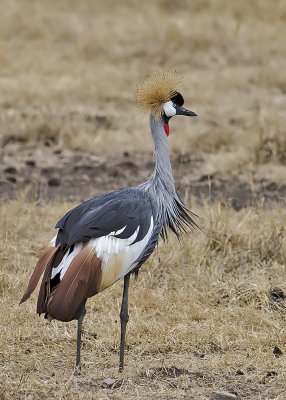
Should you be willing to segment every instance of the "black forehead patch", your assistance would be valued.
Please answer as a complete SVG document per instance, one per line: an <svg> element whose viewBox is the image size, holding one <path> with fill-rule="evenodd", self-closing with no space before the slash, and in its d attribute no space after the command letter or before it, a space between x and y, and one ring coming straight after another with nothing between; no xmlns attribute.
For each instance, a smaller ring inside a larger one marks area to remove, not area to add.
<svg viewBox="0 0 286 400"><path fill-rule="evenodd" d="M176 92L176 93L172 98L171 96L171 100L175 103L180 106L183 106L184 102L184 99L182 95L178 92Z"/></svg>

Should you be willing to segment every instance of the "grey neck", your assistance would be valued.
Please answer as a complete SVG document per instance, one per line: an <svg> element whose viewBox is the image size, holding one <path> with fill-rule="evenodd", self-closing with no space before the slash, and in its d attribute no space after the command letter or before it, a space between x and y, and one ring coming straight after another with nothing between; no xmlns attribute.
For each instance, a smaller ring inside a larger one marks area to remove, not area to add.
<svg viewBox="0 0 286 400"><path fill-rule="evenodd" d="M197 223L191 217L192 213L188 209L180 198L175 187L170 159L168 141L164 128L164 120L162 118L156 122L150 115L150 125L152 136L154 141L155 155L155 168L153 173L147 181L137 187L149 193L150 200L155 210L153 214L157 227L154 232L162 235L163 239L167 238L168 230L171 229L179 238L182 232L186 232ZM158 236L155 235L157 240Z"/></svg>
<svg viewBox="0 0 286 400"><path fill-rule="evenodd" d="M168 140L164 128L164 121L161 117L157 122L150 114L150 123L151 133L154 141L155 161L155 168L153 173L150 179L156 182L161 182L166 190L173 195L176 193L170 158Z"/></svg>

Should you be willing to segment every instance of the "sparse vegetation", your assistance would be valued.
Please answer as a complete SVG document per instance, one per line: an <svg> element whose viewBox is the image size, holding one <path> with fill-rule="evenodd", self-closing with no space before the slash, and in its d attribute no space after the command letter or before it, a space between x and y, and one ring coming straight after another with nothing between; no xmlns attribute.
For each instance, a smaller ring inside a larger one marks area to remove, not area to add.
<svg viewBox="0 0 286 400"><path fill-rule="evenodd" d="M190 394L203 398L215 387L236 390L242 398L261 399L261 394L267 387L272 398L283 398L285 387L282 377L285 373L284 356L276 357L273 352L275 346L285 351L285 304L283 299L276 302L275 296L269 294L272 289L277 287L285 293L286 287L284 280L286 252L285 231L285 210L244 209L239 212L217 205L196 208L206 222L203 232L198 231L180 245L174 239L166 246L161 243L158 250L140 272L138 281L132 282L130 297L130 322L128 328L128 346L125 372L120 376L117 371L117 356L119 340L119 314L122 281L90 300L88 304L88 317L85 321L82 376L72 377L76 334L75 323L49 323L35 314L35 296L21 308L18 302L32 268L52 234L50 227L57 218L72 205L59 203L40 206L20 200L0 207L4 232L8 232L1 251L1 317L2 391L4 398L89 398L110 396L99 386L104 377L112 376L122 380L119 388L112 390L112 396L133 398L135 391L140 398L149 398L162 394L163 398L183 397ZM173 376L168 374L168 369L175 366L188 372ZM28 224L42 228L25 231ZM272 376L266 375L272 371L276 373ZM236 375L239 369L243 375Z"/></svg>
<svg viewBox="0 0 286 400"><path fill-rule="evenodd" d="M257 0L236 2L203 0L165 0L140 2L132 0L95 2L91 1L4 0L1 4L0 47L0 197L0 323L0 399L166 399L183 398L206 399L213 390L226 390L238 393L240 399L284 400L286 391L285 346L286 285L285 280L286 248L285 233L286 153L286 95L285 65L286 5L282 0ZM197 119L178 119L171 123L170 145L179 189L192 199L191 208L202 217L202 231L197 230L180 244L172 236L166 247L162 243L140 272L138 280L132 282L130 292L130 317L127 336L126 368L123 374L118 374L119 317L122 281L88 301L88 317L84 322L83 368L81 376L73 376L76 329L75 323L48 322L35 314L36 293L21 308L18 303L36 261L53 235L54 222L80 199L122 186L141 182L152 169L152 141L148 134L147 119L135 106L133 94L137 83L152 71L176 69L183 77L181 87L186 106L199 114ZM111 389L101 388L101 381L108 377L117 378L117 384ZM238 185L224 201L229 185ZM238 198L248 189L247 202Z"/></svg>

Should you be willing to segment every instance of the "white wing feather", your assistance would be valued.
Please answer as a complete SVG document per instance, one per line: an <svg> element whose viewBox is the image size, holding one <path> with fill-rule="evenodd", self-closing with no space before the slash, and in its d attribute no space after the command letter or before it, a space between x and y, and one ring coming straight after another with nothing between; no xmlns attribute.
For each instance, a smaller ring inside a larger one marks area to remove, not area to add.
<svg viewBox="0 0 286 400"><path fill-rule="evenodd" d="M95 250L98 258L102 260L101 268L102 270L102 281L101 290L110 285L131 271L135 267L135 263L142 253L151 237L154 225L153 218L151 215L150 227L147 233L143 239L135 243L140 227L139 225L133 235L125 239L117 238L113 235L117 235L123 232L126 226L118 231L109 233L108 235L92 239L86 245ZM75 245L73 250L71 253L67 252L64 256L60 264L55 268L53 268L51 278L52 280L60 271L60 279L62 280L69 266L74 258L82 249L84 244L81 242ZM55 238L53 238L53 242L55 242Z"/></svg>

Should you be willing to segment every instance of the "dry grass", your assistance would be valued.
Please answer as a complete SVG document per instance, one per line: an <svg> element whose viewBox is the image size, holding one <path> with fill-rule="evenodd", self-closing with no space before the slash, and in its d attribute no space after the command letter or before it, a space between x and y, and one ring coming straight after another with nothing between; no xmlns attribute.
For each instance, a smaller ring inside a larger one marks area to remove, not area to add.
<svg viewBox="0 0 286 400"><path fill-rule="evenodd" d="M176 121L176 137L170 135L173 149L181 152L186 146L195 154L208 153L209 173L222 172L221 159L229 156L228 169L239 168L253 163L276 162L285 164L285 99L286 81L284 72L286 55L284 40L286 32L286 2L275 0L270 3L266 0L243 1L237 5L226 0L212 1L170 1L166 0L141 2L127 0L115 3L108 0L101 4L86 0L83 4L73 1L38 1L23 0L20 7L17 1L4 0L1 8L3 22L0 28L1 69L0 90L3 154L7 154L11 149L20 151L24 147L34 148L52 137L54 146L99 154L108 152L121 153L125 150L150 150L152 146L149 136L146 140L146 117L136 110L133 94L137 83L148 74L158 70L176 70L183 76L181 88L187 107L199 113L199 119ZM20 144L15 148L18 139Z"/></svg>
<svg viewBox="0 0 286 400"><path fill-rule="evenodd" d="M198 113L199 119L182 118L171 124L170 143L173 151L204 159L200 175L217 174L282 183L286 180L285 164L286 154L286 94L285 64L286 6L283 0L243 0L239 2L202 0L115 1L33 0L2 0L1 5L0 46L0 157L6 165L17 165L26 154L42 167L55 163L54 151L83 151L108 159L125 151L151 151L152 143L147 128L147 117L136 108L133 94L137 83L154 71L176 70L183 75L181 89L187 107ZM286 342L284 301L268 293L276 287L285 291L285 210L278 206L270 210L258 206L236 212L219 204L192 208L205 219L205 232L197 231L180 246L173 237L166 248L162 245L142 269L137 282L132 281L125 372L118 374L119 315L122 281L89 301L87 317L84 322L83 368L80 377L72 376L75 353L75 323L49 323L35 315L36 296L20 307L18 302L37 259L52 236L54 223L71 205L59 201L39 207L22 196L10 203L0 205L0 260L1 342L0 399L166 399L183 398L206 399L213 389L227 389L246 399L285 399L285 366ZM119 378L119 388L102 389L99 383L106 377ZM272 353L276 345L284 354L278 358Z"/></svg>
<svg viewBox="0 0 286 400"><path fill-rule="evenodd" d="M286 291L285 282L281 279L285 274L286 249L285 234L285 210L277 208L273 210L247 209L237 212L219 205L205 206L196 210L205 220L205 232L196 231L179 246L174 237L167 246L160 244L159 249L142 269L137 282L132 281L130 293L130 319L127 338L126 367L122 375L118 373L119 315L122 281L88 301L88 314L84 322L83 368L81 377L72 376L75 353L76 323L49 323L35 314L36 296L20 307L18 303L34 264L53 233L50 226L72 205L57 203L40 207L20 199L0 207L2 225L1 242L1 345L2 363L1 378L3 399L25 398L30 399L56 398L60 399L125 398L206 398L213 389L225 389L238 392L242 399L283 399L285 394L285 355L278 358L273 355L274 346L278 347L285 353L285 302L270 301L269 291L276 287ZM113 389L101 389L100 384L105 377L119 378L121 386ZM244 375L236 374L239 369Z"/></svg>

